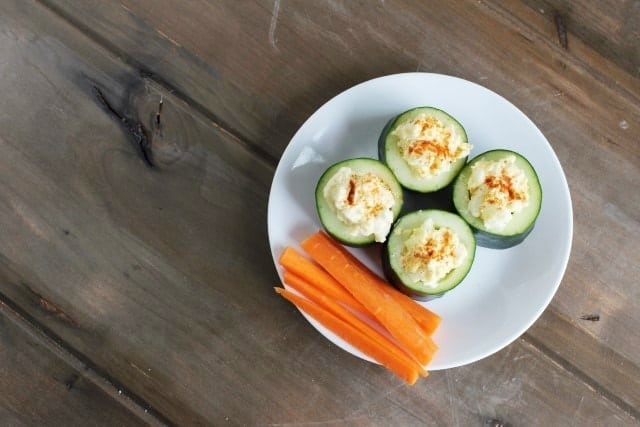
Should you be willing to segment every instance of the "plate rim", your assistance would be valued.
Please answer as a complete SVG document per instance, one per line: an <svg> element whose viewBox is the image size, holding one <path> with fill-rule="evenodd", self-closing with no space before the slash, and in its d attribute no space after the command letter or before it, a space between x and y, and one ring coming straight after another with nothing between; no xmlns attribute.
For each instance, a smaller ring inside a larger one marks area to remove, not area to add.
<svg viewBox="0 0 640 427"><path fill-rule="evenodd" d="M436 367L428 366L430 371L449 369L474 363L492 355L502 350L511 344L526 332L540 317L550 304L565 276L573 244L573 230L574 226L573 207L569 185L564 170L554 149L537 125L521 110L502 95L478 83L456 76L438 73L420 72L407 72L380 76L363 81L348 88L335 95L313 111L296 131L287 144L281 155L275 170L269 192L267 211L267 228L270 250L274 264L279 277L282 283L282 269L278 261L279 255L274 250L272 241L272 223L271 216L273 200L272 195L280 174L284 172L281 167L283 159L287 157L294 148L293 143L317 117L329 106L350 93L360 89L364 86L377 84L379 81L415 77L455 80L463 84L472 85L494 97L498 97L523 118L546 144L560 175L562 192L566 199L569 211L567 216L568 240L563 251L557 277L553 276L555 280L554 286L550 288L548 293L533 315L510 335L504 337L499 345L470 357L465 358L455 363L444 363ZM380 364L361 352L321 325L302 310L298 309L305 319L327 340L338 347L354 356L373 363ZM322 225L318 224L318 229L322 229ZM297 247L301 242L296 242Z"/></svg>

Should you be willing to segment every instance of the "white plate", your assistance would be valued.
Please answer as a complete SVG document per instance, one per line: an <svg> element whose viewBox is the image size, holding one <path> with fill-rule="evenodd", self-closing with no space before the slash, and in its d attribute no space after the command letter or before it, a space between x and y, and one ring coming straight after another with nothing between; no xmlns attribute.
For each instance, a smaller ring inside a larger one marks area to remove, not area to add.
<svg viewBox="0 0 640 427"><path fill-rule="evenodd" d="M459 366L479 360L505 347L529 328L549 304L561 281L569 258L573 230L572 207L567 182L560 164L549 143L531 120L505 99L482 86L455 77L424 73L408 73L386 76L368 81L351 88L330 100L313 114L296 133L281 158L272 183L268 209L268 231L272 255L280 276L282 272L277 260L285 246L289 245L299 248L299 242L322 227L315 210L314 191L318 178L328 166L340 160L361 156L376 157L378 136L388 120L395 115L415 106L435 106L448 112L460 121L465 128L473 148L470 158L490 149L505 148L521 153L530 161L538 173L543 190L542 208L534 230L521 245L505 250L478 248L473 266L469 274L461 284L441 298L422 304L440 314L443 320L434 337L440 349L427 369L436 370ZM307 316L316 329L339 347L366 360L370 359ZM376 271L382 272L376 249L353 249L353 253Z"/></svg>

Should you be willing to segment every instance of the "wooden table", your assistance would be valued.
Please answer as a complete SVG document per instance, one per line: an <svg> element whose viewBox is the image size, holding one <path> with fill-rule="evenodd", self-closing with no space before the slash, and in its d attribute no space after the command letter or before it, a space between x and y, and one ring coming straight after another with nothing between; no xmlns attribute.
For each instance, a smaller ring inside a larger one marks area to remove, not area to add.
<svg viewBox="0 0 640 427"><path fill-rule="evenodd" d="M639 425L640 415L640 43L640 1L557 0L431 2L415 0L346 1L278 0L215 1L119 0L5 0L0 3L0 417L0 425L129 425L144 424L218 425ZM296 130L317 107L348 87L379 75L421 70L458 76L488 87L520 107L545 134L563 164L572 195L575 224L572 253L567 272L552 303L532 328L501 352L471 365L435 372L412 388L386 371L343 352L314 330L295 309L272 293L278 278L270 256L266 228L266 210L270 183L279 157ZM586 315L599 315L599 321L582 319Z"/></svg>

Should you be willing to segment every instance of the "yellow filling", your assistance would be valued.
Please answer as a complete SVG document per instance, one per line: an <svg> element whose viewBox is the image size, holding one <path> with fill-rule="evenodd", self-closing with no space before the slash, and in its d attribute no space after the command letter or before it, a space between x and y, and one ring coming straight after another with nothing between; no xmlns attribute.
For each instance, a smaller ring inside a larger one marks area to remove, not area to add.
<svg viewBox="0 0 640 427"><path fill-rule="evenodd" d="M393 208L395 204L395 198L389 186L378 176L372 173L356 174L350 167L342 167L329 180L323 191L323 195L338 218L346 227L350 236L368 236L373 234L376 242L384 242L393 222Z"/></svg>
<svg viewBox="0 0 640 427"><path fill-rule="evenodd" d="M497 231L503 230L515 215L523 210L529 203L528 181L526 175L515 163L515 156L511 155L497 161L479 160L472 167L467 186L470 195L469 208L471 215L481 219L488 230Z"/></svg>
<svg viewBox="0 0 640 427"><path fill-rule="evenodd" d="M454 128L445 126L443 122L432 116L423 113L410 120L398 125L390 135L397 137L397 145L400 155L407 163L412 173L423 178L436 176L451 169L451 164L457 160L466 157L472 148L471 144L464 142L462 137Z"/></svg>
<svg viewBox="0 0 640 427"><path fill-rule="evenodd" d="M467 255L467 249L461 242L456 232L448 227L438 227L434 225L433 220L429 218L420 226L414 229L402 230L407 236L401 254L401 259L403 270L408 278L414 282L418 282L427 287L436 287L439 281L452 271L460 266Z"/></svg>

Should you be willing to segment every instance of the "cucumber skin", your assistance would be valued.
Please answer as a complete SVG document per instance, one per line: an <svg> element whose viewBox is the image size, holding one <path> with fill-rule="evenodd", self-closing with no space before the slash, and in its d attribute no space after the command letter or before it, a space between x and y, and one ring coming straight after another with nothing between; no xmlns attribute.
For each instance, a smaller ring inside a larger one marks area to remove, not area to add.
<svg viewBox="0 0 640 427"><path fill-rule="evenodd" d="M453 185L451 184L441 189L430 193L421 193L403 188L404 192L404 201L403 210L400 215L401 216L418 210L431 209L443 210L451 213L458 214L453 203Z"/></svg>
<svg viewBox="0 0 640 427"><path fill-rule="evenodd" d="M323 230L330 236L335 240L344 245L355 248L360 248L367 247L378 243L372 238L370 242L357 243L344 239L328 230L327 228L323 226Z"/></svg>
<svg viewBox="0 0 640 427"><path fill-rule="evenodd" d="M473 232L476 239L476 244L479 246L491 249L507 249L517 245L524 241L534 228L535 224L535 220L528 229L521 233L511 236L502 236L493 234L476 228L469 224Z"/></svg>
<svg viewBox="0 0 640 427"><path fill-rule="evenodd" d="M381 161L386 164L386 155L385 151L386 141L386 137L398 117L399 116L395 116L388 121L384 127L379 137L378 142L378 156Z"/></svg>

